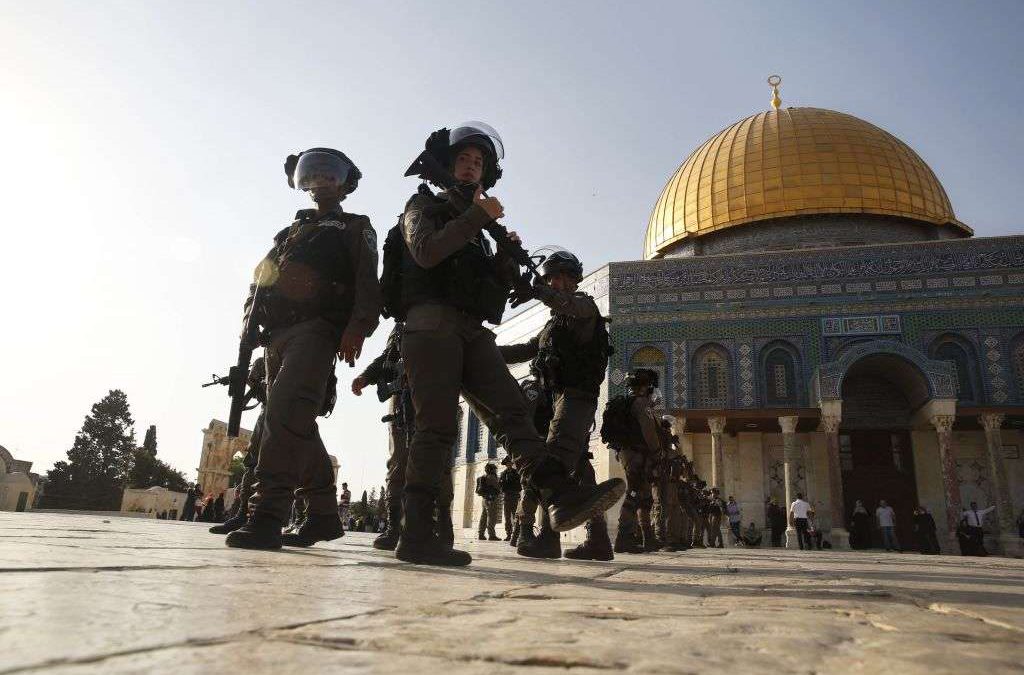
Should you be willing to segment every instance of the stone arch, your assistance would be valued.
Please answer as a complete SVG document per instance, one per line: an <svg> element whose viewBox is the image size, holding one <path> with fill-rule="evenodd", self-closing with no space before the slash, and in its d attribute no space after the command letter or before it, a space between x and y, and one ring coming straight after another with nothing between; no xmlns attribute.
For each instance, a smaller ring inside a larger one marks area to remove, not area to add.
<svg viewBox="0 0 1024 675"><path fill-rule="evenodd" d="M816 370L814 380L814 398L817 405L827 402L841 400L842 383L850 369L856 364L867 359L870 366L886 369L887 375L904 389L912 406L918 407L930 399L956 399L956 376L950 363L929 359L919 351L903 343L892 340L874 340L856 345L845 351L834 361L819 366Z"/></svg>
<svg viewBox="0 0 1024 675"><path fill-rule="evenodd" d="M223 421L213 419L203 431L203 442L199 465L197 469L197 482L206 496L216 496L227 491L230 480L230 465L233 457L237 454L247 452L252 432L246 429L240 429L238 438L227 437L227 426Z"/></svg>

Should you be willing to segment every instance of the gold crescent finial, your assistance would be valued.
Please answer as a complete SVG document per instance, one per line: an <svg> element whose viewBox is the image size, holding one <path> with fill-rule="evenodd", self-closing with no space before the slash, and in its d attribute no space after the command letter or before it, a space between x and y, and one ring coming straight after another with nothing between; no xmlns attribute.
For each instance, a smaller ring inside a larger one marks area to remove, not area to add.
<svg viewBox="0 0 1024 675"><path fill-rule="evenodd" d="M780 97L778 89L783 79L778 75L772 75L767 79L767 83L772 87L772 95L771 104L774 110L778 110L781 106L782 101Z"/></svg>

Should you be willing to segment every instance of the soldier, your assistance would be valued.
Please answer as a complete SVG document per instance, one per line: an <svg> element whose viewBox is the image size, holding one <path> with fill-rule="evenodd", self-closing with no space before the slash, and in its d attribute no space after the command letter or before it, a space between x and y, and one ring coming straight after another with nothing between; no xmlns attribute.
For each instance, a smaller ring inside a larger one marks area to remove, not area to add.
<svg viewBox="0 0 1024 675"><path fill-rule="evenodd" d="M265 358L259 357L252 363L247 382L248 388L262 408L254 426L243 461L244 470L242 475L236 500L237 508L234 515L225 522L211 527L208 531L215 534L227 534L243 526L248 518L248 505L252 495L252 488L259 455L259 447L265 419L266 389L266 379Z"/></svg>
<svg viewBox="0 0 1024 675"><path fill-rule="evenodd" d="M691 465L684 461L681 477L677 485L679 502L681 511L681 521L682 535L680 541L680 548L684 550L695 547L693 534L696 520L698 516L692 486L693 475Z"/></svg>
<svg viewBox="0 0 1024 675"><path fill-rule="evenodd" d="M681 508L678 495L682 469L681 457L676 446L677 437L672 432L672 416L663 416L660 423L664 452L659 465L654 486L654 505L652 511L656 540L661 551L673 552L686 548L681 545L682 533Z"/></svg>
<svg viewBox="0 0 1024 675"><path fill-rule="evenodd" d="M525 402L497 349L494 334L482 326L483 320L498 323L509 295L511 274L516 273L503 253L493 254L482 230L504 215L500 201L482 194L502 175L498 162L504 155L499 134L486 124L470 123L450 131L442 130L431 135L424 155L445 168L458 184L435 196L424 183L407 204L400 224L404 243L401 271L401 309L406 325L402 349L415 410L415 426L407 469L403 525L395 556L401 560L426 564L469 565L470 554L444 546L433 533L431 514L456 435L459 394L463 395L510 455L524 482L538 490L557 530L572 529L616 502L625 487L616 479L592 488L580 488L569 477L565 461L547 448L527 417Z"/></svg>
<svg viewBox="0 0 1024 675"><path fill-rule="evenodd" d="M516 514L522 489L521 478L512 465L510 457L506 455L501 461L504 467L499 476L499 480L502 496L505 535L505 541L511 541L514 529L518 526Z"/></svg>
<svg viewBox="0 0 1024 675"><path fill-rule="evenodd" d="M708 501L707 512L707 523L708 547L715 548L713 547L723 548L724 544L721 531L721 527L725 506L723 501L720 496L718 488L711 488Z"/></svg>
<svg viewBox="0 0 1024 675"><path fill-rule="evenodd" d="M658 384L657 373L649 369L639 368L631 372L626 381L631 393L628 410L628 434L623 445L617 449L620 462L626 475L627 488L626 497L621 507L614 549L615 553L640 553L657 548L651 517L653 499L648 466L662 451L662 440L652 406L651 397ZM633 533L638 524L638 519L643 542L638 544Z"/></svg>
<svg viewBox="0 0 1024 675"><path fill-rule="evenodd" d="M540 400L550 411L546 442L549 448L562 457L565 464L574 467L574 474L582 485L591 486L596 484L588 447L598 403L599 388L604 379L611 350L605 319L591 296L577 290L583 276L583 266L574 254L560 250L547 256L540 269L544 285L535 286L534 295L551 309L551 317L539 334L526 343L500 347L502 355L508 364L531 360L530 370L540 389ZM610 560L614 557L602 512L586 524L587 537L584 543L565 554L569 558ZM542 513L540 536L531 541L532 531L521 530L516 552L529 557L561 557L559 537Z"/></svg>
<svg viewBox="0 0 1024 675"><path fill-rule="evenodd" d="M389 424L389 457L387 463L387 479L384 493L385 529L371 544L376 549L394 551L397 545L402 515L402 497L404 489L409 445L413 431L413 405L400 356L401 336L404 325L397 321L383 351L352 383L352 392L359 397L367 385L377 386L379 399L389 401L389 414L382 419ZM451 466L449 462L441 486L441 498L439 502L438 535L450 542L454 541L451 520L451 502L453 498L453 486L451 478Z"/></svg>
<svg viewBox="0 0 1024 675"><path fill-rule="evenodd" d="M477 478L476 487L476 493L482 500L478 532L478 539L484 540L486 531L486 538L492 541L500 540L495 531L499 509L499 499L501 492L500 484L495 464L486 463L484 474Z"/></svg>
<svg viewBox="0 0 1024 675"><path fill-rule="evenodd" d="M404 375L399 370L402 323L397 321L389 336L384 351L351 383L351 392L360 397L364 388L371 385L377 386L379 391L389 402L389 413L387 417L389 426L389 453L385 491L386 527L372 544L378 550L394 550L397 544L402 512L401 504L408 453L408 441L412 433L412 407L407 386L402 382Z"/></svg>
<svg viewBox="0 0 1024 675"><path fill-rule="evenodd" d="M319 434L315 418L323 411L337 355L353 367L366 337L377 327L382 300L376 275L377 259L376 235L367 217L342 211L340 203L357 187L361 172L342 152L327 148L316 148L289 157L284 165L290 186L309 192L317 208L298 212L294 223L277 234L273 246L258 268L247 309L264 330L267 381L267 401L250 515L246 524L228 535L226 545L239 548L277 549L283 544L303 546L340 537L344 533L337 509L334 469ZM308 516L300 529L283 542L280 529L286 524L291 503L296 496L307 502Z"/></svg>

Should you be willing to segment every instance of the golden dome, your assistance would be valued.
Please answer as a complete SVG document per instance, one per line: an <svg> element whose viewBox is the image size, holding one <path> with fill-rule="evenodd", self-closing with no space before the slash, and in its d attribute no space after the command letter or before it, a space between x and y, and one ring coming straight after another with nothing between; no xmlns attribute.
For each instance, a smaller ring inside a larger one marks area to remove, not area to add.
<svg viewBox="0 0 1024 675"><path fill-rule="evenodd" d="M789 108L756 114L726 128L696 149L670 179L658 199L647 227L644 254L647 259L658 257L677 242L738 225L780 217L810 214L850 213L898 216L940 225L951 224L969 236L973 231L955 219L949 199L934 173L910 147L886 131L851 115L819 108Z"/></svg>

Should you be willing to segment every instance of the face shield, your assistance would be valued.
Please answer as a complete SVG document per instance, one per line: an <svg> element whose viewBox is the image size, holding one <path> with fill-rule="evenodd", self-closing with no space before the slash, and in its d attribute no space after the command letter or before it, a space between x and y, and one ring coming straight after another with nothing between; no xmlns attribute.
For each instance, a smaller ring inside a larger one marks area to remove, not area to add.
<svg viewBox="0 0 1024 675"><path fill-rule="evenodd" d="M477 121L470 121L459 125L452 130L449 135L449 146L453 147L470 139L480 139L485 141L490 145L497 161L504 159L504 147L500 136L496 130L488 124Z"/></svg>
<svg viewBox="0 0 1024 675"><path fill-rule="evenodd" d="M327 188L340 187L348 181L353 165L341 157L331 153L320 151L310 151L302 154L299 158L294 172L293 181L297 190L309 190L317 188Z"/></svg>

